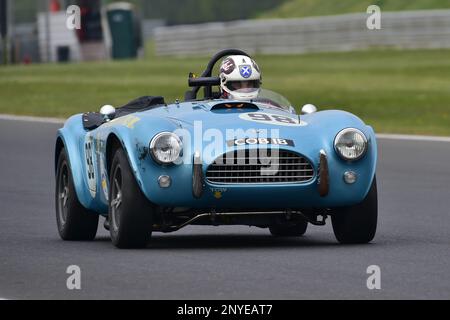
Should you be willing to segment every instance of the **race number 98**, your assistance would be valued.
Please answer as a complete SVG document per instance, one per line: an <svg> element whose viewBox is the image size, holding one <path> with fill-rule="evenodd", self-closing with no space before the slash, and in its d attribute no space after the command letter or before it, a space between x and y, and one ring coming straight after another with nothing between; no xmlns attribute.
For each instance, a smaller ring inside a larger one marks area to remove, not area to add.
<svg viewBox="0 0 450 320"><path fill-rule="evenodd" d="M297 124L297 123L294 119L287 117L282 116L274 115L259 113L250 113L249 116L251 118L254 120L259 121L265 121L272 122L272 121L276 122L293 124Z"/></svg>
<svg viewBox="0 0 450 320"><path fill-rule="evenodd" d="M244 120L270 124L288 126L303 126L307 124L303 122L299 122L299 121L300 120L289 117L280 115L264 113L248 113L240 115L240 118Z"/></svg>

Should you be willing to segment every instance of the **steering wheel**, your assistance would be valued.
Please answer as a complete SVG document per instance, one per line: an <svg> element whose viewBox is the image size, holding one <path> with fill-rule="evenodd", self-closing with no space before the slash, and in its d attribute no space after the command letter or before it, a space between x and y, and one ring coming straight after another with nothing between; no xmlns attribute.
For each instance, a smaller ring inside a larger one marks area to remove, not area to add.
<svg viewBox="0 0 450 320"><path fill-rule="evenodd" d="M189 87L192 87L192 90L186 92L185 97L186 101L192 100L196 100L198 92L202 86L204 88L204 98L209 99L213 98L212 87L215 86L220 85L220 77L212 77L212 72L217 62L223 58L230 55L242 55L250 57L247 53L241 50L237 49L226 49L219 52L212 57L203 73L202 73L201 77L197 78L190 76L188 81Z"/></svg>

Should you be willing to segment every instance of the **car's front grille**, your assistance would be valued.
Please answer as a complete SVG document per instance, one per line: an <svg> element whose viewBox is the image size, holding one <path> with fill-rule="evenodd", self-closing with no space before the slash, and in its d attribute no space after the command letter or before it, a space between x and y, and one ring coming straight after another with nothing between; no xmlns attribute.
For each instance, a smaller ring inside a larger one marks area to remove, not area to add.
<svg viewBox="0 0 450 320"><path fill-rule="evenodd" d="M304 183L314 179L314 168L308 160L299 154L290 151L275 149L244 149L225 154L215 160L208 168L206 174L207 180L212 183L225 184L272 184L295 183Z"/></svg>

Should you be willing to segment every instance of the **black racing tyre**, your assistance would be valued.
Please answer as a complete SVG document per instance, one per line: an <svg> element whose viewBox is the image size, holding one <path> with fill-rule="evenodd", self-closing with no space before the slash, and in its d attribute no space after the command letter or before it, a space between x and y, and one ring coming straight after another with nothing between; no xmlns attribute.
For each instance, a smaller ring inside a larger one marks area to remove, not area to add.
<svg viewBox="0 0 450 320"><path fill-rule="evenodd" d="M377 184L375 176L370 190L365 199L361 203L354 206L333 209L331 214L333 230L337 240L341 243L346 244L356 244L369 243L375 237L377 226L378 213Z"/></svg>
<svg viewBox="0 0 450 320"><path fill-rule="evenodd" d="M296 237L303 236L306 232L308 226L308 222L304 220L300 220L302 221L299 221L294 224L275 224L270 226L269 229L272 235L278 237Z"/></svg>
<svg viewBox="0 0 450 320"><path fill-rule="evenodd" d="M128 248L142 248L146 246L151 238L153 215L155 211L155 207L145 196L138 185L131 169L127 158L122 148L118 148L113 158L110 175L109 208L110 233L112 242L116 247L125 249Z"/></svg>
<svg viewBox="0 0 450 320"><path fill-rule="evenodd" d="M57 227L61 238L67 241L89 241L95 239L98 226L99 215L83 207L77 197L70 168L65 149L63 148L59 155L57 167L56 178L55 198Z"/></svg>

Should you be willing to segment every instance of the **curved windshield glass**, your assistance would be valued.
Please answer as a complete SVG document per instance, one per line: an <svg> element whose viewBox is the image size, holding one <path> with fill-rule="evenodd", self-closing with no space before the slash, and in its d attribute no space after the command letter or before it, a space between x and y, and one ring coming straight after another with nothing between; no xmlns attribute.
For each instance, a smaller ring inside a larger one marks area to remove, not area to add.
<svg viewBox="0 0 450 320"><path fill-rule="evenodd" d="M259 94L257 98L252 101L259 103L261 103L280 108L288 110L292 109L292 104L283 96L275 92L269 90L263 89L261 89Z"/></svg>

